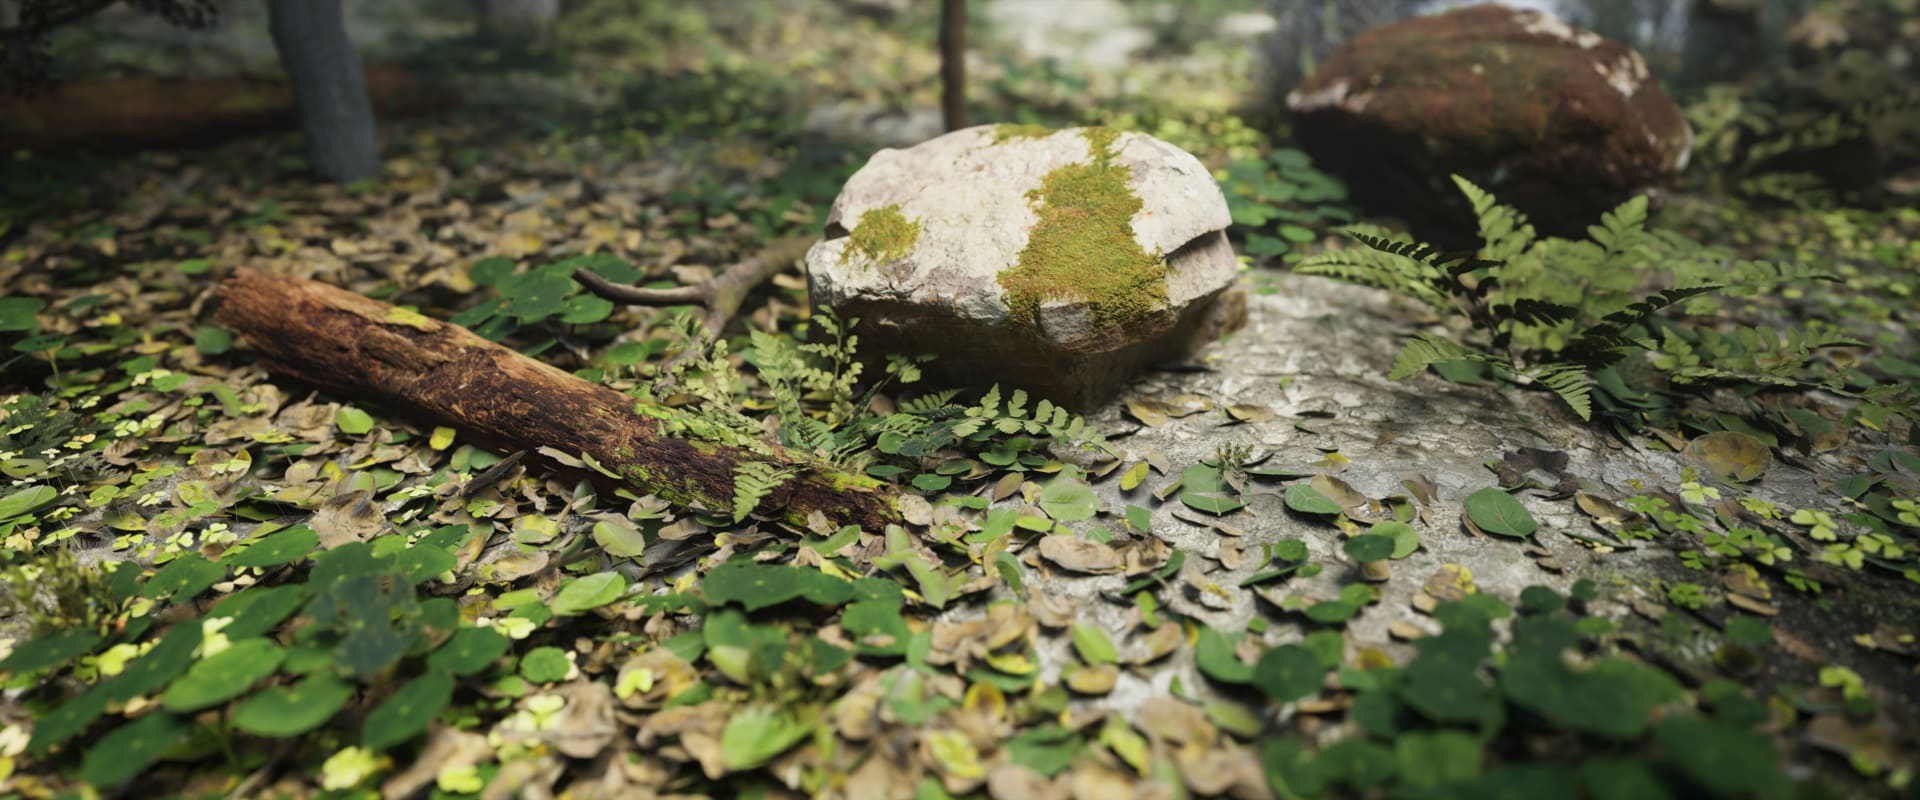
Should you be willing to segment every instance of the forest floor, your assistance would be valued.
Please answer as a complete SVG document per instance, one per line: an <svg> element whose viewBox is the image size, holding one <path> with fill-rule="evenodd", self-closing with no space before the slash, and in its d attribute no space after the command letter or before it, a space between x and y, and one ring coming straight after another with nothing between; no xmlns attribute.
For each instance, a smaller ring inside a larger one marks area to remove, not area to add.
<svg viewBox="0 0 1920 800"><path fill-rule="evenodd" d="M611 309L578 292L541 307L501 290L501 274L612 256L659 286L696 282L782 236L815 234L840 183L874 151L937 132L933 20L925 8L885 22L821 2L767 4L733 18L666 9L562 29L566 57L500 57L497 69L443 72L467 99L463 112L383 124L384 174L343 188L308 183L293 135L105 159L16 158L6 166L0 237L0 654L0 793L51 797L78 785L164 787L191 796L655 794L1024 797L1353 795L1390 789L1398 796L1910 796L1920 729L1920 457L1910 420L1825 391L1750 386L1703 394L1644 430L1581 420L1550 392L1388 373L1410 332L1457 330L1404 297L1288 271L1293 258L1248 258L1249 324L1191 362L1148 373L1086 419L1103 441L1078 447L1027 413L960 394L948 409L1011 422L909 457L877 445L848 459L907 487L906 526L893 530L805 529L608 493L469 444L459 433L272 377L212 318L218 281L242 266L319 280L465 325L587 379L634 391L682 347L681 310ZM1128 29L1151 40L1123 70L1050 59L1086 42L1009 18L975 42L974 99L981 120L1142 128L1222 169L1286 146L1284 126L1257 120L1250 17L1222 14ZM1822 367L1891 385L1918 377L1920 212L1855 208L1747 208L1690 183L1653 222L1744 257L1830 265L1838 279L1739 302L1683 326L1828 318L1864 343L1822 353ZM729 332L731 358L706 383L756 419L775 406L751 330L804 339L812 327L803 277L789 272L754 296ZM893 386L840 430L901 422L934 387ZM1332 216L1308 216L1296 253L1345 246ZM1700 443L1726 431L1762 449L1731 453ZM1792 430L1749 421L1769 410L1799 422ZM832 392L804 401L828 418Z"/></svg>

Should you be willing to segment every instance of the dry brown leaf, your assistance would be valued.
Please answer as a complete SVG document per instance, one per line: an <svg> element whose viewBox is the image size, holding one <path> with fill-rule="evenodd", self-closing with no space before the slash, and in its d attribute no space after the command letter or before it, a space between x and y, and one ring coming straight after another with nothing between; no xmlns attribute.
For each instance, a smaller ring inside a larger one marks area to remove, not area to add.
<svg viewBox="0 0 1920 800"><path fill-rule="evenodd" d="M1126 562L1121 553L1110 546L1075 536L1058 534L1041 537L1038 547L1040 555L1060 568L1081 573L1096 574L1116 572L1126 567Z"/></svg>

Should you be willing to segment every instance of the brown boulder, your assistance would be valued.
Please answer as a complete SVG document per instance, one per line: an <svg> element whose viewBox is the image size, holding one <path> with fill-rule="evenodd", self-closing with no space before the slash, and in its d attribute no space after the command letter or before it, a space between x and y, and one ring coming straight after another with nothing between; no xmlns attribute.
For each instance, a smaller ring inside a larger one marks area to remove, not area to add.
<svg viewBox="0 0 1920 800"><path fill-rule="evenodd" d="M1579 233L1610 209L1634 195L1652 193L1687 163L1693 135L1679 107L1649 74L1644 60L1630 48L1537 11L1482 5L1407 20L1367 31L1339 50L1287 97L1301 143L1322 167L1347 179L1356 201L1373 210L1403 217L1422 235L1448 243L1472 241L1473 217L1448 175L1458 173L1526 212L1544 233Z"/></svg>

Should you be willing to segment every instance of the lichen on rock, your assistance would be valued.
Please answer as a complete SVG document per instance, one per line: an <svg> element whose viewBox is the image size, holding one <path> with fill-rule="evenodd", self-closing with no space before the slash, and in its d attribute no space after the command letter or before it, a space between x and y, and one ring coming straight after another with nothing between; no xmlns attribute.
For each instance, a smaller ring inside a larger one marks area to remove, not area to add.
<svg viewBox="0 0 1920 800"><path fill-rule="evenodd" d="M856 251L871 263L886 263L905 257L912 249L920 234L922 226L920 221L906 218L897 203L871 209L862 214L855 228L849 232L850 247L841 254L842 264Z"/></svg>
<svg viewBox="0 0 1920 800"><path fill-rule="evenodd" d="M1011 319L1038 324L1041 303L1058 299L1089 302L1093 319L1099 324L1120 327L1140 315L1166 306L1166 261L1163 253L1146 251L1137 240L1130 221L1143 204L1129 185L1131 170L1114 162L1113 145L1119 133L1105 127L1082 128L1092 159L1089 163L1061 166L1044 176L1041 186L1027 194L1038 218L1016 264L998 275L999 282L1006 292Z"/></svg>

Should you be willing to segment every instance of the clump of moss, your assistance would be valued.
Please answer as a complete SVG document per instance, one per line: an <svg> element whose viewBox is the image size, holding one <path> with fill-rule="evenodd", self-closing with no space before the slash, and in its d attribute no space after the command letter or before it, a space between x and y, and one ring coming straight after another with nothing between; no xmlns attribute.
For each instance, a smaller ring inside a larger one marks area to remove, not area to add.
<svg viewBox="0 0 1920 800"><path fill-rule="evenodd" d="M1005 123L994 126L993 139L996 144L1018 139L1035 139L1044 138L1053 134L1055 130L1046 126L1037 124L1022 124Z"/></svg>
<svg viewBox="0 0 1920 800"><path fill-rule="evenodd" d="M1130 221L1144 204L1128 185L1131 170L1113 162L1117 130L1096 127L1081 129L1093 157L1091 162L1058 167L1043 178L1041 186L1027 195L1039 218L1016 265L998 274L1012 318L1037 325L1041 303L1055 298L1091 302L1093 318L1101 325L1120 327L1166 303L1164 254L1147 252L1137 241Z"/></svg>
<svg viewBox="0 0 1920 800"><path fill-rule="evenodd" d="M911 249L923 228L919 220L909 220L896 204L871 209L862 214L858 223L849 235L851 247L842 254L843 264L850 253L857 251L871 263L885 263L903 258Z"/></svg>

